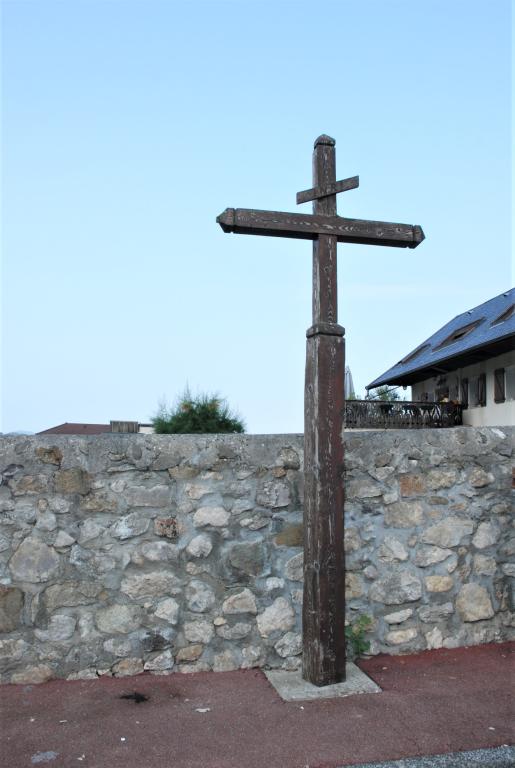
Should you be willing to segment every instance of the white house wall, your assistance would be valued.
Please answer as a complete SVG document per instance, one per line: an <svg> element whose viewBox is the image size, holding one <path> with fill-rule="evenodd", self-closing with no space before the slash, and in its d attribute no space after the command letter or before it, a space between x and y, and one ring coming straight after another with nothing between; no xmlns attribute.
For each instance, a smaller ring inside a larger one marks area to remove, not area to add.
<svg viewBox="0 0 515 768"><path fill-rule="evenodd" d="M425 400L435 400L439 381L444 377L449 388L449 400L461 399L461 379L469 379L469 407L463 411L463 424L471 426L500 426L515 425L515 350L488 360L422 381L412 386L412 399L416 401ZM472 406L472 400L470 390L470 382L481 373L486 373L486 406ZM494 403L494 370L504 368L506 372L506 399L504 403Z"/></svg>

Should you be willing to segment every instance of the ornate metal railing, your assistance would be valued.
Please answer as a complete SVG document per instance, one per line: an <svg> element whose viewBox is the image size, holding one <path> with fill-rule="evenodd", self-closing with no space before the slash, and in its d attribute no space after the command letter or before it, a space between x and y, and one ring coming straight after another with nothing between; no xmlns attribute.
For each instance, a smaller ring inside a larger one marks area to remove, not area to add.
<svg viewBox="0 0 515 768"><path fill-rule="evenodd" d="M461 405L448 402L426 402L363 400L348 400L345 406L345 429L374 429L425 428L450 427L462 425L462 409Z"/></svg>

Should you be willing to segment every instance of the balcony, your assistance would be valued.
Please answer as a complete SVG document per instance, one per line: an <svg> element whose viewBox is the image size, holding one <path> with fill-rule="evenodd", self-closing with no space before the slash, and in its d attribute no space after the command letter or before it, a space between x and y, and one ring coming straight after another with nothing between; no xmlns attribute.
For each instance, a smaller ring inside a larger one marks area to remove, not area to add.
<svg viewBox="0 0 515 768"><path fill-rule="evenodd" d="M462 405L449 402L426 402L363 400L348 400L345 405L345 412L344 425L346 429L408 429L453 427L462 425Z"/></svg>

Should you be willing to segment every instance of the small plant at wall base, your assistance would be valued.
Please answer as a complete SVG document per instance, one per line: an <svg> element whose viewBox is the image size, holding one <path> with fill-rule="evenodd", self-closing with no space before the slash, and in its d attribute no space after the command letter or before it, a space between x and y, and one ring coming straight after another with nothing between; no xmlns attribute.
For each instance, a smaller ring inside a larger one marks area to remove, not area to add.
<svg viewBox="0 0 515 768"><path fill-rule="evenodd" d="M179 398L174 408L168 409L165 404L160 405L157 413L151 420L156 434L195 434L218 433L242 433L246 430L244 423L236 414L232 412L224 399L215 394L201 394L193 397L187 388Z"/></svg>
<svg viewBox="0 0 515 768"><path fill-rule="evenodd" d="M355 659L368 652L371 643L365 639L365 633L372 627L372 619L367 615L360 615L356 621L346 626L345 631L346 639Z"/></svg>

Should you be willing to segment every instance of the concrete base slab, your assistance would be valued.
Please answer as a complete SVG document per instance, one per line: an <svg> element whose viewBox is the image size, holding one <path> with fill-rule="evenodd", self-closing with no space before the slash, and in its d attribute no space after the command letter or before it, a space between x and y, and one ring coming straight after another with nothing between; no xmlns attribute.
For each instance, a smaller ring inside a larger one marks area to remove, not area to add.
<svg viewBox="0 0 515 768"><path fill-rule="evenodd" d="M347 697L355 694L368 693L380 693L381 689L378 685L353 663L347 661L346 668L346 681L341 683L319 687L303 679L301 670L294 671L274 670L264 671L267 678L284 701L312 700Z"/></svg>

